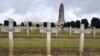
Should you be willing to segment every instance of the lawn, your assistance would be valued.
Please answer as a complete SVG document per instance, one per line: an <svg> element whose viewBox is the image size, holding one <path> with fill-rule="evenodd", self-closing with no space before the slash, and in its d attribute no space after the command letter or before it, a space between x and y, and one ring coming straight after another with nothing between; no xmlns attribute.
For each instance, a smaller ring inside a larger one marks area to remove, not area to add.
<svg viewBox="0 0 100 56"><path fill-rule="evenodd" d="M42 34L37 30L35 30L29 33L31 33L31 37L33 38L28 37L30 38L27 37L26 31L17 33L14 33L14 47L17 48L39 48L46 47L46 39L46 35L45 33L43 37L45 37L45 38L42 38ZM78 49L79 45L79 34L75 36L75 34L70 36L69 35L68 31L63 31L59 32L57 37L60 37L58 38L52 38L55 37L55 34L52 34L51 47L54 48L73 48L77 47ZM88 38L90 39L86 38L85 39L85 48L100 48L100 38L96 39L98 38ZM7 38L8 34L7 32L0 32L0 48L8 48L8 36ZM90 35L91 36L84 36L87 37L94 37ZM61 38L64 37L66 38ZM99 35L98 36L99 38ZM38 37L40 38L37 38ZM71 38L72 37L74 38ZM76 37L78 38L75 38Z"/></svg>
<svg viewBox="0 0 100 56"><path fill-rule="evenodd" d="M14 38L14 47L17 48L39 48L46 47L46 39L41 39L27 38ZM52 39L51 42L51 47L54 48L72 48L79 47L79 39ZM85 39L85 47L88 48L100 48L100 39ZM8 39L6 38L0 38L0 48L8 48Z"/></svg>

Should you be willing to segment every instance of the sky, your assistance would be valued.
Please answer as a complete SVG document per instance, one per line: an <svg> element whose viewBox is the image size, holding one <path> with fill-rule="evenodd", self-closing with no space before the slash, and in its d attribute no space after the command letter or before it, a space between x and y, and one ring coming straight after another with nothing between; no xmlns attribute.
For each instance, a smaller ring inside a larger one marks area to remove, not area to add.
<svg viewBox="0 0 100 56"><path fill-rule="evenodd" d="M57 22L59 13L59 7L62 2L64 5L64 9L65 13L64 11L65 16L65 20L66 22L69 21L75 20L73 21L80 20L85 18L90 22L93 16L94 17L99 17L100 19L100 0L0 0L0 23L4 23L2 22L8 18L11 18L18 22L19 23L25 21L40 22L45 22L43 21L52 22Z"/></svg>

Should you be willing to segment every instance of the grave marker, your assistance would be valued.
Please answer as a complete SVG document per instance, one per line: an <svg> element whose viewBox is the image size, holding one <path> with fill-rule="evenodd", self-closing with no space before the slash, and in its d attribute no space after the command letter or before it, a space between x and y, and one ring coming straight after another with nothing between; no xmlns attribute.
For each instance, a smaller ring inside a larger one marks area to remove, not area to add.
<svg viewBox="0 0 100 56"><path fill-rule="evenodd" d="M44 34L44 24L43 22L40 28L40 32L42 33L42 38Z"/></svg>
<svg viewBox="0 0 100 56"><path fill-rule="evenodd" d="M40 32L45 33L47 33L47 56L52 56L51 53L51 33L56 33L57 31L57 29L55 28L51 28L51 23L47 23L47 27L42 27L40 30Z"/></svg>
<svg viewBox="0 0 100 56"><path fill-rule="evenodd" d="M93 34L94 38L96 34L96 29L97 28L93 27Z"/></svg>
<svg viewBox="0 0 100 56"><path fill-rule="evenodd" d="M26 23L26 29L27 37L29 37L29 27L28 22L24 22Z"/></svg>
<svg viewBox="0 0 100 56"><path fill-rule="evenodd" d="M21 26L21 32L23 32L23 30L24 26Z"/></svg>
<svg viewBox="0 0 100 56"><path fill-rule="evenodd" d="M8 18L9 22L9 28L5 30L8 32L9 36L9 56L13 56L13 51L14 53L13 48L13 34L14 30L13 25L13 19Z"/></svg>
<svg viewBox="0 0 100 56"><path fill-rule="evenodd" d="M91 33L91 31L89 30L85 30L84 28L84 24L81 24L81 26L80 30L74 30L74 33L80 33L80 39L79 50L80 56L83 56L84 44L84 33Z"/></svg>
<svg viewBox="0 0 100 56"><path fill-rule="evenodd" d="M84 24L81 24L80 34L81 32L80 39L80 43L79 48L80 56L83 56L84 44Z"/></svg>
<svg viewBox="0 0 100 56"><path fill-rule="evenodd" d="M51 56L51 32L52 32L51 28L51 24L49 22L47 25L47 29L45 30L47 33L47 56Z"/></svg>
<svg viewBox="0 0 100 56"><path fill-rule="evenodd" d="M72 27L70 25L69 33L70 37L72 33Z"/></svg>

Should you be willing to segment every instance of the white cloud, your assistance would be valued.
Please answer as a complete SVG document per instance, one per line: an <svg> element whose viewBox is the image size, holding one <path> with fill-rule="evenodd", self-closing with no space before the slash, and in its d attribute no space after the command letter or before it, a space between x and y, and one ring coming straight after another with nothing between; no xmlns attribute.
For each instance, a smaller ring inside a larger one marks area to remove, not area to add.
<svg viewBox="0 0 100 56"><path fill-rule="evenodd" d="M18 22L25 21L29 20L28 21L38 22L36 21L48 21L52 22L50 21L56 22L58 19L59 6L62 1L64 3L65 15L65 19L66 21L77 20L81 20L83 18L87 18L89 21L90 23L91 18L94 16L100 17L99 15L100 13L100 9L99 4L100 6L100 1L98 0L83 0L85 1L81 0L0 0L0 22L4 22L2 21L8 18L6 17L10 17L16 20Z"/></svg>
<svg viewBox="0 0 100 56"><path fill-rule="evenodd" d="M66 9L65 13L65 17L66 21L72 21L79 20L78 16L73 12L77 10L77 9L71 10L73 9ZM80 9L78 9L78 10L79 10Z"/></svg>
<svg viewBox="0 0 100 56"><path fill-rule="evenodd" d="M22 17L22 15L14 14L15 10L14 12L14 9L11 8L6 11L4 12L6 13L1 13L0 16L1 14L0 19L3 19L1 20L0 21L1 22L3 23L5 19L8 20L6 19L11 18L18 22L21 22L22 20L23 15Z"/></svg>

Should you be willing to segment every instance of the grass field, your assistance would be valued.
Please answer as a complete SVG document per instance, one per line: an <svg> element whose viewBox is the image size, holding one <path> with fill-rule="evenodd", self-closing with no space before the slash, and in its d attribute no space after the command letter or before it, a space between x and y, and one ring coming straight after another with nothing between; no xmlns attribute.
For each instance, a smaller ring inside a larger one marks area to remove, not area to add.
<svg viewBox="0 0 100 56"><path fill-rule="evenodd" d="M17 48L39 48L46 47L46 39L41 39L27 38L14 38L14 47ZM51 42L51 47L54 48L67 48L74 47L72 48L76 47L79 47L79 39L52 39ZM100 39L85 39L85 48L100 48ZM0 38L0 48L8 48L8 39L6 38Z"/></svg>
<svg viewBox="0 0 100 56"><path fill-rule="evenodd" d="M26 32L26 31L18 33L14 33L14 47L17 48L39 48L46 47L46 39L46 35L45 33L43 37L45 37L45 38L42 38L42 34L38 31L40 30L35 30L29 33L31 33L31 37L33 38L28 38ZM58 33L58 37L60 38L52 38L55 37L55 34L51 34L54 36L52 36L51 45L52 48L69 48L74 47L72 48L79 47L79 35L78 33L78 36L76 36L77 37L76 39L70 38L69 34L67 33L69 32L63 31L62 31ZM85 38L85 48L100 48L100 38L93 38L94 39L90 38L90 39ZM0 48L8 48L8 36L7 38L8 34L7 32L0 32ZM91 34L89 37L93 37ZM74 38L75 36L70 36ZM84 36L87 37L89 36ZM40 38L35 38L38 37ZM66 38L61 38L64 37ZM67 34L68 36L66 36ZM99 37L99 35L97 36Z"/></svg>

